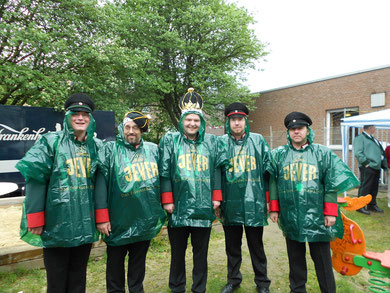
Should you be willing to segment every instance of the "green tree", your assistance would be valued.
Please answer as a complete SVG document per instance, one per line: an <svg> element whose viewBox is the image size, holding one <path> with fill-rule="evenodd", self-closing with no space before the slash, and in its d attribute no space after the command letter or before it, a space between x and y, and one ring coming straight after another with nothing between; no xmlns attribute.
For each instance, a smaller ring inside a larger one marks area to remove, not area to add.
<svg viewBox="0 0 390 293"><path fill-rule="evenodd" d="M0 104L22 105L26 102L33 105L57 106L59 100L66 96L70 86L70 82L76 78L78 69L83 66L79 61L79 57L89 51L96 31L95 23L98 18L97 1L91 0L44 1L40 0L2 0L0 6Z"/></svg>
<svg viewBox="0 0 390 293"><path fill-rule="evenodd" d="M149 135L157 141L162 132L172 125L176 126L180 116L179 99L191 86L203 96L209 123L220 124L221 114L225 105L233 101L241 101L253 106L253 100L247 88L241 85L243 69L253 66L253 62L266 55L264 47L249 27L254 21L246 10L220 0L147 0L131 1L67 0L63 1L33 0L0 0L0 104L47 106L61 107L65 98L72 92L82 91L92 95L99 110L114 110L119 121L130 108L151 112L156 121L152 127L156 133Z"/></svg>
<svg viewBox="0 0 390 293"><path fill-rule="evenodd" d="M148 105L167 112L171 123L176 126L181 113L178 104L179 98L191 87L201 94L205 101L205 111L213 122L219 119L223 106L233 101L241 101L253 106L253 97L249 94L249 90L241 85L241 74L243 70L253 65L254 61L266 55L263 44L256 38L253 30L248 27L255 21L245 9L239 8L234 4L228 4L222 0L140 0L138 1L115 1L114 6L121 11L120 28L117 33L128 47L145 52L150 55L141 65L144 77L134 82L131 93L133 106L139 106Z"/></svg>

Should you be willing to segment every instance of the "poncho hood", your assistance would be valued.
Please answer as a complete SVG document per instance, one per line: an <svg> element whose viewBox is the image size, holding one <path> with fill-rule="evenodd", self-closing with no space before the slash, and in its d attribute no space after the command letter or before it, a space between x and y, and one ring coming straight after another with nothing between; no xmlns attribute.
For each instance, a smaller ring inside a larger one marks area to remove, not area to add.
<svg viewBox="0 0 390 293"><path fill-rule="evenodd" d="M203 142L205 134L206 127L206 123L203 116L202 112L201 112L194 110L190 110L183 112L179 121L178 128L179 126L179 131L184 137L186 141L192 142L198 144ZM201 124L199 130L199 134L198 138L194 141L187 139L185 135L183 123L185 118L188 114L195 114L199 116L201 121Z"/></svg>
<svg viewBox="0 0 390 293"><path fill-rule="evenodd" d="M70 111L70 110L65 113L65 118L63 123L63 127L64 135L71 138L73 141L74 139L74 131L72 127L71 126L71 118L73 114L76 114L76 112ZM94 134L96 127L96 123L91 113L89 113L90 122L87 129L87 140L92 140L94 136Z"/></svg>
<svg viewBox="0 0 390 293"><path fill-rule="evenodd" d="M309 144L309 145L313 144L315 138L315 134L313 130L308 126L307 127L309 131L307 138L307 140ZM287 129L286 133L286 137L289 145L292 147L293 147L292 144L292 140L289 134L289 130Z"/></svg>
<svg viewBox="0 0 390 293"><path fill-rule="evenodd" d="M133 151L137 149L136 147L128 142L127 141L124 136L124 125L122 122L118 127L118 133L116 137L117 141L117 143L122 145L133 150ZM140 142L139 147L142 147L143 145L143 141L142 136Z"/></svg>
<svg viewBox="0 0 390 293"><path fill-rule="evenodd" d="M245 136L240 140L242 141L246 141L248 139L250 132L249 125L247 117L244 117L246 122L245 129ZM227 118L225 124L225 128L229 137L231 136L230 119L231 118ZM235 141L238 142L240 141Z"/></svg>

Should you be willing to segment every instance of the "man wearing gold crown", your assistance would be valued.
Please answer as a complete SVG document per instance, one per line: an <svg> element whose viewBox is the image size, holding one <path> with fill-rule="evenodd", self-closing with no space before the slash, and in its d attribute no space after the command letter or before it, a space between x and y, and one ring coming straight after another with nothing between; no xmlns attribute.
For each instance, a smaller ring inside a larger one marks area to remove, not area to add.
<svg viewBox="0 0 390 293"><path fill-rule="evenodd" d="M168 232L171 248L171 261L169 281L171 292L179 293L186 291L186 284L185 255L188 238L191 234L191 243L193 247L193 279L192 292L202 293L206 291L207 273L207 256L211 225L215 218L214 210L218 208L222 199L220 187L220 170L215 170L226 162L225 152L221 151L217 152L218 147L223 150L222 146L218 146L216 136L209 134L205 134L205 122L202 112L203 101L200 95L190 88L180 101L180 106L182 113L179 123L179 132L169 132L160 140L160 165L161 187L161 200L164 208L168 213Z"/></svg>
<svg viewBox="0 0 390 293"><path fill-rule="evenodd" d="M158 169L159 151L157 145L142 139L142 134L148 131L149 118L139 111L130 111L125 116L123 122L119 125L116 142L108 142L99 153L99 171L97 177L95 196L96 220L98 231L103 234L103 239L107 245L107 265L106 272L107 292L125 292L125 272L124 263L126 255L129 254L127 276L128 289L130 293L142 293L145 273L145 260L151 239L159 233L165 221L166 216L161 206L160 199L160 182Z"/></svg>

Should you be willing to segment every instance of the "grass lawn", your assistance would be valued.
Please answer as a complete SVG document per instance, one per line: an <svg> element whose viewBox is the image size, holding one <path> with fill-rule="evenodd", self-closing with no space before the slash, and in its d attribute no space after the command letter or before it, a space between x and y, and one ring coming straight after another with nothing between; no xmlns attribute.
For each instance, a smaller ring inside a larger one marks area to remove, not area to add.
<svg viewBox="0 0 390 293"><path fill-rule="evenodd" d="M264 238L265 248L268 260L268 273L271 280L271 292L289 292L287 255L283 236L277 225L270 222L269 226L265 227ZM358 223L364 231L367 245L367 251L380 252L390 249L390 210L387 206L387 198L383 195L378 200L379 206L385 210L385 214L373 214L368 216L355 212L344 211L345 215ZM170 258L170 249L167 236L160 236L153 240L147 258L146 267L146 275L144 283L145 293L164 293L169 292L168 281ZM212 232L210 243L208 260L209 264L207 289L209 293L219 292L226 283L226 257L224 245L224 234L221 227L217 226ZM10 292L14 293L23 291L23 293L34 292L45 292L45 269L36 269L34 270L20 270L10 273L0 273L0 292ZM368 292L369 282L368 270L363 268L356 276L343 276L335 272L336 281L338 292L347 293ZM105 292L105 257L98 257L89 261L88 269L87 292ZM255 293L256 289L253 280L254 276L250 261L249 253L244 238L243 245L243 262L241 268L243 279L240 289L234 291L238 293ZM307 287L308 292L320 292L315 275L314 267L308 252L307 256L309 273ZM187 292L191 292L191 279L192 261L191 244L187 250ZM389 278L383 281L390 282Z"/></svg>

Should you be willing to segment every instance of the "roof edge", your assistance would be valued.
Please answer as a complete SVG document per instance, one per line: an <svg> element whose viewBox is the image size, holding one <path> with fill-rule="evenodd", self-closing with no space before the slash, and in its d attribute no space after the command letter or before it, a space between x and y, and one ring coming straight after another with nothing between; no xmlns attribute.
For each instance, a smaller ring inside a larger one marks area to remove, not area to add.
<svg viewBox="0 0 390 293"><path fill-rule="evenodd" d="M309 81L305 82L298 83L280 87L270 89L256 92L252 93L253 94L260 94L279 90L286 89L299 86L305 85L318 82L334 79L348 76L353 75L360 74L372 71L390 68L390 64L387 65L379 66L367 69L341 74L327 77Z"/></svg>

